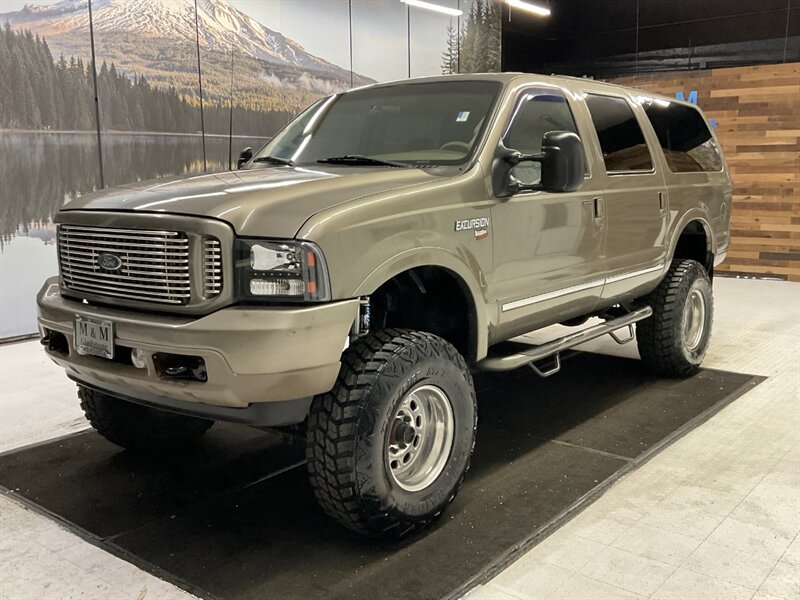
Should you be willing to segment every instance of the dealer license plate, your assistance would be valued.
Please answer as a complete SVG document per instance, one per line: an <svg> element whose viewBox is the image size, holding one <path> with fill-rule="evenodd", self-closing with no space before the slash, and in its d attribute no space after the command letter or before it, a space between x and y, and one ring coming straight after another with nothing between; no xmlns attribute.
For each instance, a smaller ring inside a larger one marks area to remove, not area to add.
<svg viewBox="0 0 800 600"><path fill-rule="evenodd" d="M113 359L114 355L114 325L112 321L92 318L80 315L76 315L75 322L75 327L74 346L78 353L84 355L93 355L109 359Z"/></svg>

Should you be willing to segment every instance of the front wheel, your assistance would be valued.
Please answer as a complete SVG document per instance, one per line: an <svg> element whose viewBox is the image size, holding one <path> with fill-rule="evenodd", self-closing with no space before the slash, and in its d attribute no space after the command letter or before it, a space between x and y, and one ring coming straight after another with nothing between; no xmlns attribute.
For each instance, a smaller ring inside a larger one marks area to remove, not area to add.
<svg viewBox="0 0 800 600"><path fill-rule="evenodd" d="M476 398L471 375L464 359L450 343L432 334L405 330L387 329L365 336L354 343L343 355L340 374L332 391L314 398L308 420L307 453L310 481L321 507L338 522L359 533L396 539L421 529L435 519L454 498L466 474L474 445L477 420Z"/></svg>
<svg viewBox="0 0 800 600"><path fill-rule="evenodd" d="M684 377L690 375L698 370L709 345L713 318L713 297L710 279L705 269L696 260L676 259L672 263L666 275L657 288L642 300L653 308L653 316L637 324L637 342L642 360L650 368L660 374L670 377Z"/></svg>
<svg viewBox="0 0 800 600"><path fill-rule="evenodd" d="M154 453L194 443L213 425L214 421L181 415L144 406L79 385L78 393L85 416L95 430L106 439L119 446L131 450L146 453Z"/></svg>

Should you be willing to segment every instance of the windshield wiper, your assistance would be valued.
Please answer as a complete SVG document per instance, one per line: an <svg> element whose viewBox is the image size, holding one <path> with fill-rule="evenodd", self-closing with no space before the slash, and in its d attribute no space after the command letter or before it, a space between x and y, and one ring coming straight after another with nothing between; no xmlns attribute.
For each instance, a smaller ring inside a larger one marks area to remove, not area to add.
<svg viewBox="0 0 800 600"><path fill-rule="evenodd" d="M408 168L413 166L405 163L379 159L357 154L349 154L341 156L330 157L317 160L318 163L337 164L358 166L363 165L390 166L395 167Z"/></svg>
<svg viewBox="0 0 800 600"><path fill-rule="evenodd" d="M255 163L266 162L279 165L291 166L295 166L295 164L292 160L274 156L260 156L252 159L252 162Z"/></svg>

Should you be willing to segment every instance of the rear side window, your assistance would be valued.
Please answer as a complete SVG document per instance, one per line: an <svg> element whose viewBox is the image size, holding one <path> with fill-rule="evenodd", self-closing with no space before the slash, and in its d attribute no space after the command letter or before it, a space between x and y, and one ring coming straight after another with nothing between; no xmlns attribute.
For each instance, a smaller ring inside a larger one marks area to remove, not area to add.
<svg viewBox="0 0 800 600"><path fill-rule="evenodd" d="M705 121L697 110L686 105L659 99L645 98L640 101L655 131L669 167L673 172L684 172L721 171L722 162L717 145Z"/></svg>
<svg viewBox="0 0 800 600"><path fill-rule="evenodd" d="M624 98L587 94L586 101L597 132L607 172L651 171L653 167L651 156L642 131L628 102Z"/></svg>

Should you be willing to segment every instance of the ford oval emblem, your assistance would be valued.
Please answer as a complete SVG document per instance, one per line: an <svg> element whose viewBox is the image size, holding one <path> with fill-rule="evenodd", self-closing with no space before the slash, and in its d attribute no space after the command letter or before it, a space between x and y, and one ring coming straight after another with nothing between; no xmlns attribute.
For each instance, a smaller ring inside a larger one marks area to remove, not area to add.
<svg viewBox="0 0 800 600"><path fill-rule="evenodd" d="M116 271L122 267L122 262L121 258L113 254L109 253L101 253L97 258L97 265L102 269L110 271Z"/></svg>

